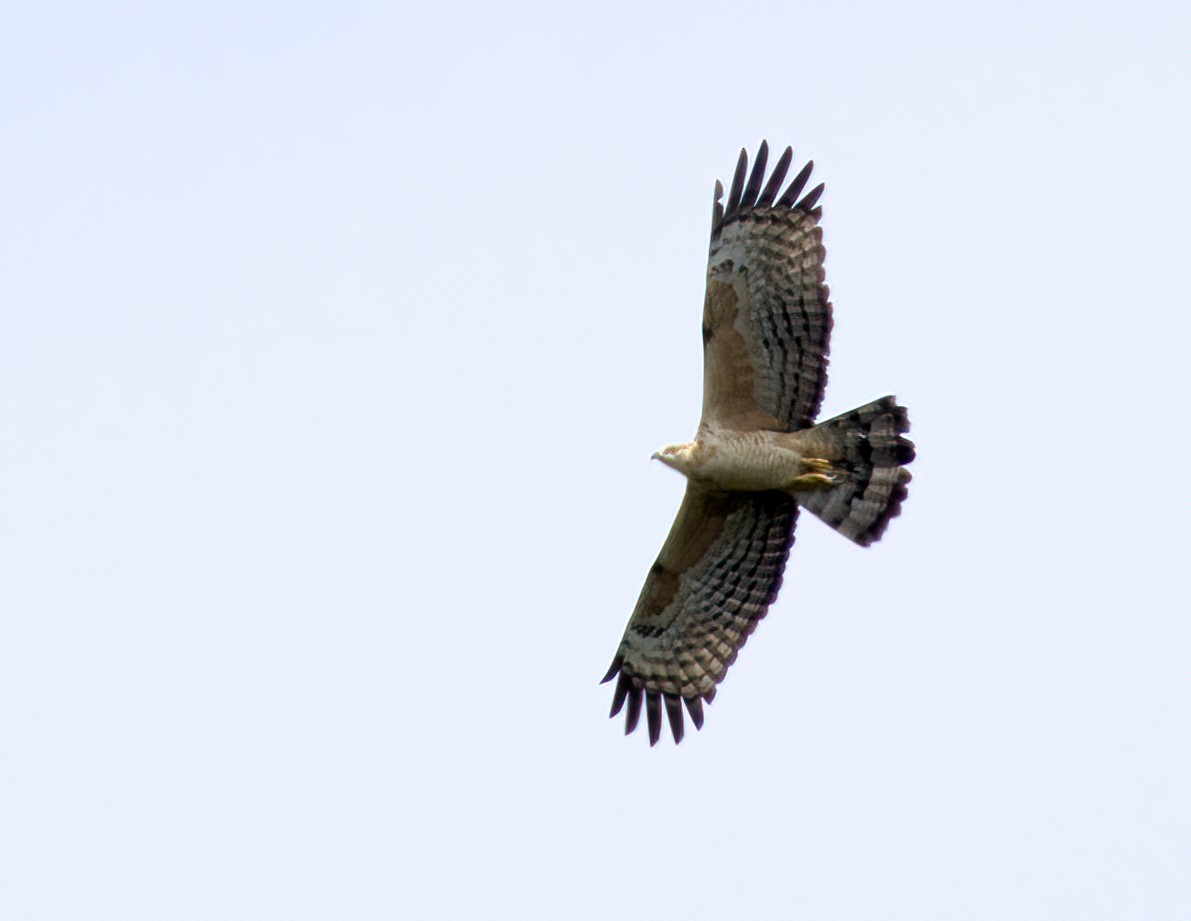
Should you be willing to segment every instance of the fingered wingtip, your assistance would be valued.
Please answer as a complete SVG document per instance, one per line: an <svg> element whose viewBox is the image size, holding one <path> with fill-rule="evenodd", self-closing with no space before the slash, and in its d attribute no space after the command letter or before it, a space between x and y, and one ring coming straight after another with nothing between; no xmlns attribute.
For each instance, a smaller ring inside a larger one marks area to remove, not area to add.
<svg viewBox="0 0 1191 921"><path fill-rule="evenodd" d="M812 173L814 164L813 160L807 162L792 181L790 185L777 202L779 207L793 207L799 196L805 187Z"/></svg>
<svg viewBox="0 0 1191 921"><path fill-rule="evenodd" d="M664 694L664 700L667 718L675 744L679 744L684 736L684 727L682 706L682 700L678 695L670 694Z"/></svg>
<svg viewBox="0 0 1191 921"><path fill-rule="evenodd" d="M600 681L601 684L608 682L620 672L624 660L622 655L618 654L614 659L607 673Z"/></svg>
<svg viewBox="0 0 1191 921"><path fill-rule="evenodd" d="M732 215L737 211L740 205L748 163L748 156L746 148L742 148L740 154L729 192L725 211L725 215Z"/></svg>
<svg viewBox="0 0 1191 921"><path fill-rule="evenodd" d="M685 697L678 694L643 688L622 671L614 693L609 716L614 718L625 709L624 735L632 734L638 726L644 712L650 748L655 747L661 739L664 725L668 725L675 745L680 744L685 736L684 706L696 730L701 730L704 723L703 696ZM665 723L661 720L664 712Z"/></svg>
<svg viewBox="0 0 1191 921"><path fill-rule="evenodd" d="M651 747L655 746L660 739L661 731L661 695L659 691L652 690L646 692L646 711L649 741Z"/></svg>
<svg viewBox="0 0 1191 921"><path fill-rule="evenodd" d="M814 208L825 188L824 184L820 183L805 196L795 207L805 212L810 213Z"/></svg>
<svg viewBox="0 0 1191 921"><path fill-rule="evenodd" d="M631 681L628 677L622 673L619 681L616 687L609 717L613 718L621 711L632 685Z"/></svg>
<svg viewBox="0 0 1191 921"><path fill-rule="evenodd" d="M742 194L739 206L742 210L750 208L755 204L760 193L768 158L768 147L767 142L763 140L758 150L750 176Z"/></svg>
<svg viewBox="0 0 1191 921"><path fill-rule="evenodd" d="M769 149L767 140L761 140L751 170L749 168L749 155L746 148L742 148L725 200L723 183L717 180L713 204L712 241L717 238L725 224L739 219L746 214L769 209L791 209L800 210L816 222L821 218L821 210L815 206L823 188L821 185L800 200L800 196L806 186L814 166L814 161L807 162L782 194L782 186L793 157L793 148L786 146L767 181L765 176Z"/></svg>

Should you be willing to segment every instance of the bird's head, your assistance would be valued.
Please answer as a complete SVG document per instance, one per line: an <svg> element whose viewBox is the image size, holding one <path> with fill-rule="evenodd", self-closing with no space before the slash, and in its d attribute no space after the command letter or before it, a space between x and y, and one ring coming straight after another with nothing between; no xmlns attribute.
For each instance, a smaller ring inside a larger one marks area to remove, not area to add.
<svg viewBox="0 0 1191 921"><path fill-rule="evenodd" d="M693 443L679 443L665 446L653 454L651 459L659 460L668 466L685 474L689 472L692 465L694 445Z"/></svg>

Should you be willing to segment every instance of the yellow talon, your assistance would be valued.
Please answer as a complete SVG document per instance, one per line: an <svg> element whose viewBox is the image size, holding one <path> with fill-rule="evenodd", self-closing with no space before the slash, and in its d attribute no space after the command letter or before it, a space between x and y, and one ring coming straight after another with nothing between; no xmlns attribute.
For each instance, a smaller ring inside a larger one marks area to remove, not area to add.
<svg viewBox="0 0 1191 921"><path fill-rule="evenodd" d="M811 489L835 486L836 480L831 475L832 469L831 462L823 458L807 457L801 460L803 468L806 472L796 477L791 484L792 489Z"/></svg>
<svg viewBox="0 0 1191 921"><path fill-rule="evenodd" d="M818 473L800 475L795 478L791 484L791 488L796 489L809 489L823 487L830 487L835 485L836 481L832 476Z"/></svg>

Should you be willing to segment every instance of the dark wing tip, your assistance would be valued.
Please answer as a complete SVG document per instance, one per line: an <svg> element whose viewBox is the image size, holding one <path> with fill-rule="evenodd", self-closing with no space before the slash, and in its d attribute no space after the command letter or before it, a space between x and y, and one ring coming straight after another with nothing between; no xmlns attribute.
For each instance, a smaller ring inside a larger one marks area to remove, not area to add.
<svg viewBox="0 0 1191 921"><path fill-rule="evenodd" d="M748 162L747 150L742 148L740 154L729 193L728 199L725 211L725 216L731 216L737 211L740 204Z"/></svg>
<svg viewBox="0 0 1191 921"><path fill-rule="evenodd" d="M725 204L720 202L724 186L717 180L713 209L712 237L714 242L725 222L753 209L788 208L800 210L817 220L821 217L821 210L815 207L824 186L819 185L804 197L799 198L806 186L814 167L814 161L808 161L790 183L785 192L778 196L793 158L792 147L786 147L766 182L765 174L768 157L768 143L762 139L750 173L747 150L742 147Z"/></svg>
<svg viewBox="0 0 1191 921"><path fill-rule="evenodd" d="M665 704L667 717L675 743L680 743L684 735L684 725L682 707L682 698L674 694L665 694L663 699Z"/></svg>
<svg viewBox="0 0 1191 921"><path fill-rule="evenodd" d="M661 732L661 693L656 690L647 690L646 695L646 711L650 746L653 747L659 741Z"/></svg>
<svg viewBox="0 0 1191 921"><path fill-rule="evenodd" d="M718 232L722 223L724 216L724 206L721 200L723 195L723 187L721 182L717 180L715 186L715 190L713 200L713 212L712 237L714 238Z"/></svg>
<svg viewBox="0 0 1191 921"><path fill-rule="evenodd" d="M825 187L823 183L819 183L815 188L799 201L795 208L807 213L811 212L823 192Z"/></svg>
<svg viewBox="0 0 1191 921"><path fill-rule="evenodd" d="M751 208L757 200L764 177L768 154L768 148L767 141L762 140L755 159L752 171L747 184L742 194L740 205L741 210Z"/></svg>
<svg viewBox="0 0 1191 921"><path fill-rule="evenodd" d="M813 161L808 161L792 181L777 203L779 207L792 207L804 188L813 170Z"/></svg>
<svg viewBox="0 0 1191 921"><path fill-rule="evenodd" d="M609 717L614 718L620 711L632 686L631 679L626 675L622 673L616 687Z"/></svg>
<svg viewBox="0 0 1191 921"><path fill-rule="evenodd" d="M601 680L601 684L609 682L621 670L624 660L623 655L618 654L614 659L609 670Z"/></svg>
<svg viewBox="0 0 1191 921"><path fill-rule="evenodd" d="M631 686L628 691L628 708L626 714L626 720L625 735L631 734L637 727L641 713L643 694L641 687Z"/></svg>
<svg viewBox="0 0 1191 921"><path fill-rule="evenodd" d="M768 207L772 204L786 175L793 156L793 149L788 146L779 159L769 180L757 201L757 207L763 208Z"/></svg>
<svg viewBox="0 0 1191 921"><path fill-rule="evenodd" d="M684 705L696 730L701 730L704 722L703 699L711 700L714 696L714 688L703 697L685 697L679 694L644 688L626 673L621 670L615 689L609 716L614 718L625 709L625 734L630 735L638 727L643 709L646 717L650 747L656 746L661 737L663 704L667 722L675 743L680 743L685 736Z"/></svg>
<svg viewBox="0 0 1191 921"><path fill-rule="evenodd" d="M667 722L675 743L680 743L685 736L684 705L696 730L701 730L704 723L704 698L709 702L715 695L714 688L704 696L684 697L675 693L668 693L640 687L626 674L622 673L616 687L609 717L614 718L627 705L625 720L625 734L629 735L637 729L643 710L645 714L650 747L655 746L661 738L663 704Z"/></svg>

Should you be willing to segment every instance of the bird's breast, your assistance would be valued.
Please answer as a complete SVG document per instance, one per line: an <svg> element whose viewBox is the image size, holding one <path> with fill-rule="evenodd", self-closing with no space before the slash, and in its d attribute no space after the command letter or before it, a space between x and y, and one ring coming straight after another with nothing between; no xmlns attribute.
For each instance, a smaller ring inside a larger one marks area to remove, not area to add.
<svg viewBox="0 0 1191 921"><path fill-rule="evenodd" d="M696 460L690 475L721 489L735 491L762 491L786 488L801 471L801 457L798 452L778 443L777 433L760 431L743 433L718 433L699 438Z"/></svg>

